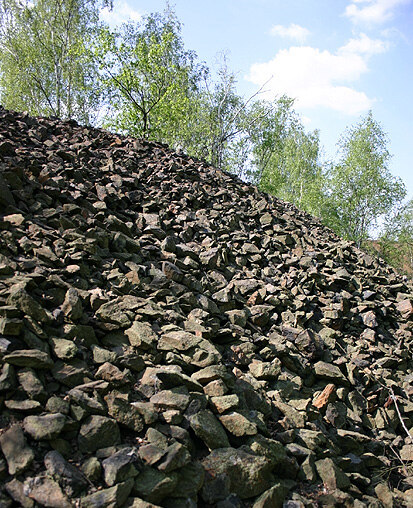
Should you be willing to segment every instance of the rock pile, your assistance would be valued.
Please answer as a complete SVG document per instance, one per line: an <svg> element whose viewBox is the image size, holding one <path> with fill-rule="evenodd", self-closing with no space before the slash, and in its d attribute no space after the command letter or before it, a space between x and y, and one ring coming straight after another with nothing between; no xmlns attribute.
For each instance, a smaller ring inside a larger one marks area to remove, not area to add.
<svg viewBox="0 0 413 508"><path fill-rule="evenodd" d="M411 287L389 267L336 237L315 219L235 178L160 145L52 119L34 118L0 109L0 505L29 507L174 507L213 506L220 508L314 507L318 506L369 507L412 506L413 314Z"/></svg>

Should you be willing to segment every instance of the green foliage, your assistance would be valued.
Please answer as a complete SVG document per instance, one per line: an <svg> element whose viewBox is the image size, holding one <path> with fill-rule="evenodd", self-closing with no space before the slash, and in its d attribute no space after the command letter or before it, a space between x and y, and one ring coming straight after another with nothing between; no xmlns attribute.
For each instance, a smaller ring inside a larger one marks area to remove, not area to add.
<svg viewBox="0 0 413 508"><path fill-rule="evenodd" d="M253 155L253 160L255 167L255 178L261 189L293 203L299 208L320 216L325 197L323 191L324 178L322 166L320 162L320 147L318 131L306 132L299 118L292 108L293 104L292 100L284 96L271 104L263 102L254 104L254 109L261 111L261 121L256 124L252 133Z"/></svg>
<svg viewBox="0 0 413 508"><path fill-rule="evenodd" d="M413 198L405 204L397 209L396 212L387 217L384 225L383 232L378 241L379 253L384 259L401 272L405 273L412 277L413 273Z"/></svg>
<svg viewBox="0 0 413 508"><path fill-rule="evenodd" d="M163 15L158 13L147 16L141 24L123 24L119 32L112 32L107 27L101 29L98 41L94 48L95 59L99 62L101 74L102 92L110 98L105 123L111 128L134 135L174 144L186 136L185 122L192 114L192 107L203 70L202 66L196 64L196 56L194 52L186 51L180 34L181 26L174 13L168 8Z"/></svg>
<svg viewBox="0 0 413 508"><path fill-rule="evenodd" d="M217 73L217 79L214 83L207 74L205 77L203 87L199 89L197 100L197 107L193 109L196 115L196 120L193 124L193 131L195 135L189 144L184 147L192 154L205 159L215 167L225 170L239 173L239 167L242 157L242 145L245 134L245 126L248 104L236 91L236 79L234 74L229 71L225 56Z"/></svg>
<svg viewBox="0 0 413 508"><path fill-rule="evenodd" d="M341 153L341 158L337 164L332 166L329 175L329 187L330 191L328 211L325 217L326 223L340 235L347 239L355 241L359 247L367 238L371 229L377 225L379 219L388 212L404 198L406 192L404 185L401 180L391 175L388 166L390 156L387 146L388 140L379 123L374 120L371 111L357 125L349 129L339 142Z"/></svg>
<svg viewBox="0 0 413 508"><path fill-rule="evenodd" d="M96 69L86 50L86 45L98 22L98 6L96 0L36 0L24 3L18 0L0 0L0 85L1 101L5 107L17 110L25 110L34 115L55 116L63 118L73 118L86 123L90 121L98 101L94 85L97 74Z"/></svg>

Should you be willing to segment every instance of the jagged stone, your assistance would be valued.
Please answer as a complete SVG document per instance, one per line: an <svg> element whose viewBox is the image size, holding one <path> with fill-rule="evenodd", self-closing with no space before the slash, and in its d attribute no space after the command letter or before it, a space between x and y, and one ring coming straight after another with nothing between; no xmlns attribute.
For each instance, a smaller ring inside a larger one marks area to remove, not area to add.
<svg viewBox="0 0 413 508"><path fill-rule="evenodd" d="M164 457L158 466L158 470L168 473L177 469L181 468L190 462L191 458L190 454L185 446L177 442L172 444L167 448L166 448Z"/></svg>
<svg viewBox="0 0 413 508"><path fill-rule="evenodd" d="M88 487L88 482L78 469L64 459L61 454L56 451L46 453L44 461L47 472L57 481L66 493L67 495L72 497L78 495Z"/></svg>
<svg viewBox="0 0 413 508"><path fill-rule="evenodd" d="M248 419L240 413L233 412L233 413L223 415L219 417L219 419L223 426L232 434L238 437L245 436L254 435L258 432L256 424Z"/></svg>
<svg viewBox="0 0 413 508"><path fill-rule="evenodd" d="M23 423L25 432L29 434L34 440L48 440L56 438L63 430L66 422L66 416L59 413L49 414L42 416L28 416L25 418Z"/></svg>
<svg viewBox="0 0 413 508"><path fill-rule="evenodd" d="M197 436L204 441L209 450L212 450L218 448L225 448L230 446L227 435L223 427L214 415L209 410L203 410L191 416L189 419L191 427Z"/></svg>
<svg viewBox="0 0 413 508"><path fill-rule="evenodd" d="M7 461L9 474L11 475L20 474L30 466L34 458L34 452L27 444L22 430L18 424L15 424L0 436L0 444L3 453Z"/></svg>
<svg viewBox="0 0 413 508"><path fill-rule="evenodd" d="M350 487L350 481L347 475L339 468L335 464L332 459L328 458L316 461L315 465L318 473L324 484L328 489L332 490L346 488Z"/></svg>
<svg viewBox="0 0 413 508"><path fill-rule="evenodd" d="M36 350L32 349L26 350L18 350L14 352L4 356L4 361L16 366L25 367L35 367L39 369L49 369L53 366L53 362L49 355L41 351Z"/></svg>
<svg viewBox="0 0 413 508"><path fill-rule="evenodd" d="M206 458L202 460L202 464L207 473L204 489L205 493L203 494L204 500L212 502L222 499L222 492L217 492L217 496L212 500L207 491L217 480L225 485L228 481L227 489L231 492L235 492L239 495L241 499L249 498L260 494L268 488L269 488L272 482L271 471L271 462L264 458L249 454L242 450L230 448L220 448L211 452ZM213 472L211 477L208 476L208 472Z"/></svg>
<svg viewBox="0 0 413 508"><path fill-rule="evenodd" d="M58 483L46 477L40 477L30 478L25 481L24 491L28 497L40 504L41 506L53 508L70 508L73 506L64 494Z"/></svg>
<svg viewBox="0 0 413 508"><path fill-rule="evenodd" d="M109 457L102 462L105 482L109 487L133 477L139 474L139 463L136 451L132 448L124 448Z"/></svg>
<svg viewBox="0 0 413 508"><path fill-rule="evenodd" d="M0 490L0 505L147 506L175 507L213 505L219 508L240 508L247 505L298 508L318 504L325 506L409 506L412 483L408 467L397 467L396 455L408 465L412 445L405 435L412 427L413 336L412 285L385 264L338 237L312 217L236 178L161 145L55 119L34 118L0 109L0 401L2 405L0 475L7 487ZM390 470L388 488L377 485L377 471Z"/></svg>
<svg viewBox="0 0 413 508"><path fill-rule="evenodd" d="M20 506L24 508L34 508L34 501L27 496L24 491L24 484L16 479L14 479L5 484L5 488L8 493L13 500Z"/></svg>
<svg viewBox="0 0 413 508"><path fill-rule="evenodd" d="M80 499L80 506L83 508L91 508L112 507L116 508L124 506L127 499L133 487L133 479L129 479L110 488L98 491Z"/></svg>
<svg viewBox="0 0 413 508"><path fill-rule="evenodd" d="M175 490L177 485L178 479L177 473L173 473L167 474L149 467L144 467L135 481L134 492L147 501L154 503L160 503L166 497L171 495Z"/></svg>
<svg viewBox="0 0 413 508"><path fill-rule="evenodd" d="M120 433L116 421L108 417L96 415L92 415L83 423L80 429L78 439L80 450L87 452L93 452L98 449L118 444L120 441Z"/></svg>

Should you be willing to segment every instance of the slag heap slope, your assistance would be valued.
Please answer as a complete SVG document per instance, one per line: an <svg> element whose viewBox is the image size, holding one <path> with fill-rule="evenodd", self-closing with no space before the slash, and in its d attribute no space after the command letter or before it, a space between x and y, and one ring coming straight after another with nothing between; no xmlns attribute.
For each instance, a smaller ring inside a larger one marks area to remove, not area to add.
<svg viewBox="0 0 413 508"><path fill-rule="evenodd" d="M412 460L412 302L411 287L392 269L340 239L313 218L237 179L159 144L113 135L104 131L52 119L35 119L0 109L0 447L1 506L161 507L273 507L336 506L406 506L413 497Z"/></svg>

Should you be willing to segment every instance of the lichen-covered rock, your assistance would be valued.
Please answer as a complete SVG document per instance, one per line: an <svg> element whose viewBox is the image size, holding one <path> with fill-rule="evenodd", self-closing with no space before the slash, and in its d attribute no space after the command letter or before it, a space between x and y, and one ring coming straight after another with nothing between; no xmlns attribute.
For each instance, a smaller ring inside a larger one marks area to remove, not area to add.
<svg viewBox="0 0 413 508"><path fill-rule="evenodd" d="M191 427L197 436L204 441L209 450L228 447L230 446L227 435L223 427L213 414L213 413L207 410L203 410L192 415L189 419Z"/></svg>
<svg viewBox="0 0 413 508"><path fill-rule="evenodd" d="M42 416L28 416L25 418L23 423L25 432L31 436L34 440L48 440L56 438L63 430L66 422L66 416L60 413L55 413L53 414L49 414Z"/></svg>
<svg viewBox="0 0 413 508"><path fill-rule="evenodd" d="M202 460L202 464L206 472L206 477L204 489L206 492L209 488L209 484L213 484L222 475L223 481L227 481L229 485L229 492L235 492L243 499L249 498L260 494L270 486L273 480L271 473L271 462L265 458L249 454L242 450L231 448L223 448L212 451L206 458Z"/></svg>
<svg viewBox="0 0 413 508"><path fill-rule="evenodd" d="M78 437L78 441L80 450L86 452L93 452L100 448L103 448L118 444L120 441L120 435L119 428L115 420L104 416L96 415L92 415L85 420L80 429Z"/></svg>

